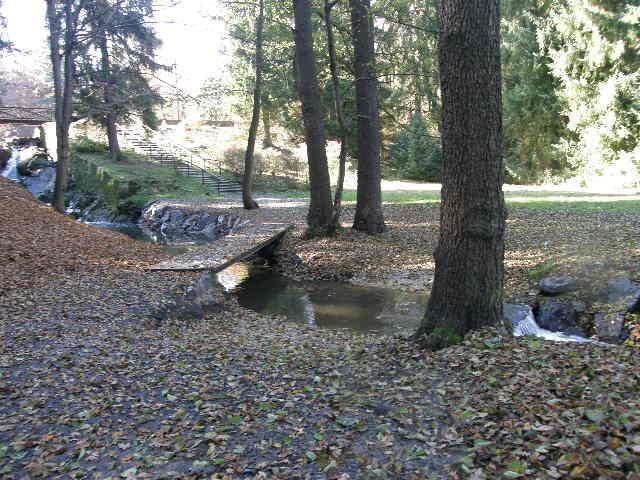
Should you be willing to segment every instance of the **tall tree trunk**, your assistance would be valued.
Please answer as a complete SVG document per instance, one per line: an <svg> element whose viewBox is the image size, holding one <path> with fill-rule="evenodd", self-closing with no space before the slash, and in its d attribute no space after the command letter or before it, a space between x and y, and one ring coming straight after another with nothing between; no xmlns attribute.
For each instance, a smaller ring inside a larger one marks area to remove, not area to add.
<svg viewBox="0 0 640 480"><path fill-rule="evenodd" d="M263 148L269 148L274 146L273 141L271 129L271 116L270 109L265 106L263 101L262 105L263 123Z"/></svg>
<svg viewBox="0 0 640 480"><path fill-rule="evenodd" d="M56 124L56 154L57 158L56 169L56 179L54 189L54 196L53 205L56 210L63 213L65 209L64 200L64 189L61 180L65 173L63 164L61 160L63 156L62 141L63 137L62 120L62 71L60 51L60 36L61 22L55 7L57 1L53 0L47 0L47 17L49 28L49 42L54 90L55 111L54 112Z"/></svg>
<svg viewBox="0 0 640 480"><path fill-rule="evenodd" d="M377 81L375 71L375 56L373 32L373 22L371 13L370 0L350 0L352 33L352 38L354 50L354 70L356 78L356 95L358 126L358 169L357 204L353 228L373 235L384 231L384 221L381 202L380 145Z"/></svg>
<svg viewBox="0 0 640 480"><path fill-rule="evenodd" d="M64 54L63 88L62 111L62 157L57 160L60 164L60 168L57 173L56 182L60 176L60 195L62 198L60 201L61 212L65 210L64 205L64 195L67 191L70 161L70 152L69 131L72 119L72 104L74 85L74 73L75 63L74 59L75 41L75 33L78 11L73 11L71 7L71 2L65 2L65 31ZM54 198L57 198L54 192ZM55 208L58 209L58 203Z"/></svg>
<svg viewBox="0 0 640 480"><path fill-rule="evenodd" d="M72 112L73 74L74 63L73 58L73 48L75 21L75 16L72 10L70 2L66 2L64 7L65 29L65 35L64 48L62 54L60 45L62 24L59 14L56 9L56 0L47 0L47 15L50 31L49 39L53 78L54 82L57 153L56 174L53 205L58 212L65 213L65 195L68 179L68 167L70 158L69 139L69 130Z"/></svg>
<svg viewBox="0 0 640 480"><path fill-rule="evenodd" d="M440 67L442 99L442 134L443 158L442 197L439 244L434 254L436 263L434 284L425 316L416 335L428 348L440 348L458 340L470 330L500 322L502 317L505 210L503 193L502 128L499 0L441 0Z"/></svg>
<svg viewBox="0 0 640 480"><path fill-rule="evenodd" d="M340 131L340 140L339 169L335 193L333 208L333 215L331 223L331 229L334 233L339 227L340 223L341 205L346 167L346 152L347 133L342 106L342 98L340 90L340 81L331 16L332 8L337 4L338 0L324 0L325 23L328 48L336 115Z"/></svg>
<svg viewBox="0 0 640 480"><path fill-rule="evenodd" d="M113 93L113 85L108 47L108 40L104 28L99 33L99 46L101 54L101 68L103 76L104 88L104 102L107 110L105 119L106 123L107 135L110 154L113 161L120 161L121 154L118 139L116 122L117 118L115 97Z"/></svg>
<svg viewBox="0 0 640 480"><path fill-rule="evenodd" d="M332 220L332 206L330 181L325 144L324 117L316 69L313 44L310 0L294 0L295 32L295 40L299 96L301 100L309 169L310 197L310 205L307 217L308 235L326 235Z"/></svg>
<svg viewBox="0 0 640 480"><path fill-rule="evenodd" d="M255 66L255 84L254 88L252 117L245 156L245 164L242 190L243 204L245 209L255 209L259 206L252 197L253 181L255 166L254 154L256 137L259 123L261 104L262 83L263 69L263 38L264 16L264 0L260 0L259 5L259 14L256 20L256 38L255 45L256 49Z"/></svg>

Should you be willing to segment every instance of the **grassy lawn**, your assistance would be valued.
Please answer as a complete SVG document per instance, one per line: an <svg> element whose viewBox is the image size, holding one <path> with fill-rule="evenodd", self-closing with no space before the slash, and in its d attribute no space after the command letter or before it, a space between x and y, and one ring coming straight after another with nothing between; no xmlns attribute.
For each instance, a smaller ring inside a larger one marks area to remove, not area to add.
<svg viewBox="0 0 640 480"><path fill-rule="evenodd" d="M541 211L550 210L577 213L584 213L611 212L620 213L640 211L640 195L602 195L590 193L541 191L523 191L521 192L506 192L505 197L508 206L514 208L522 208ZM424 204L440 202L440 192L431 191L394 190L382 192L383 203L396 204ZM343 197L343 202L356 202L356 190L345 190ZM286 195L295 198L308 198L308 192L302 191L287 191Z"/></svg>
<svg viewBox="0 0 640 480"><path fill-rule="evenodd" d="M139 190L130 199L139 205L143 205L152 200L162 198L174 198L187 200L201 198L218 198L219 196L213 187L202 184L200 178L196 176L187 176L176 172L173 168L149 161L146 157L127 150L124 160L113 162L106 153L80 153L79 155L105 171L111 176L125 182L134 181L139 185Z"/></svg>

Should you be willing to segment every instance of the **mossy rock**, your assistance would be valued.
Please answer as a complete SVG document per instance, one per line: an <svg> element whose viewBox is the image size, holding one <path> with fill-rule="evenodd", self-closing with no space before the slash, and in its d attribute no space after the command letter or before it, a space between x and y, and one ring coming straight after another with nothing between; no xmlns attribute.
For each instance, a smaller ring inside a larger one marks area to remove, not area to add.
<svg viewBox="0 0 640 480"><path fill-rule="evenodd" d="M427 328L416 337L416 338L426 349L435 351L455 345L460 344L463 340L462 336L452 328L445 326L437 326L433 327Z"/></svg>
<svg viewBox="0 0 640 480"><path fill-rule="evenodd" d="M18 173L22 176L29 176L38 170L44 168L52 166L49 156L43 152L36 153L28 159L20 161L17 166Z"/></svg>

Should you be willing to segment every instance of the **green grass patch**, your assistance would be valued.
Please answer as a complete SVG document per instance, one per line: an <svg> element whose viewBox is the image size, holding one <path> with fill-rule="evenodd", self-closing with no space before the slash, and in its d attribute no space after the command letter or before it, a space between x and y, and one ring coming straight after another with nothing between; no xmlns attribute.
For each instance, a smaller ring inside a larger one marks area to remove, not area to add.
<svg viewBox="0 0 640 480"><path fill-rule="evenodd" d="M261 192L284 194L292 198L304 198L309 196L309 188L308 184L285 176L262 174L264 175L256 175L254 179L254 191Z"/></svg>
<svg viewBox="0 0 640 480"><path fill-rule="evenodd" d="M199 177L180 174L171 167L152 162L142 155L126 151L123 159L117 162L112 161L107 153L77 153L81 158L112 178L117 179L120 184L134 185L129 190L127 200L140 207L153 200L164 198L195 199L204 197L209 198L217 198L218 194L212 186L203 185Z"/></svg>
<svg viewBox="0 0 640 480"><path fill-rule="evenodd" d="M537 282L551 273L557 268L558 264L553 260L548 260L543 263L530 270L527 274L530 280Z"/></svg>
<svg viewBox="0 0 640 480"><path fill-rule="evenodd" d="M535 198L530 200L518 198L517 200L511 200L507 198L507 206L514 208L521 208L539 211L548 211L572 213L598 213L602 212L613 213L640 213L640 200L632 199L623 199L608 201L594 199L590 201L580 200L575 200L576 197L569 197L565 199L556 198L548 200L542 200Z"/></svg>
<svg viewBox="0 0 640 480"><path fill-rule="evenodd" d="M525 191L523 192L506 192L505 196L508 207L536 211L546 211L576 213L596 213L600 212L619 213L640 213L640 196L634 195L602 195L574 192L563 192ZM390 204L436 204L440 202L440 193L432 190L428 191L395 190L395 191L382 191L382 202ZM294 190L288 190L282 194L294 198L308 198L308 191ZM343 196L343 202L356 202L356 190L345 190Z"/></svg>

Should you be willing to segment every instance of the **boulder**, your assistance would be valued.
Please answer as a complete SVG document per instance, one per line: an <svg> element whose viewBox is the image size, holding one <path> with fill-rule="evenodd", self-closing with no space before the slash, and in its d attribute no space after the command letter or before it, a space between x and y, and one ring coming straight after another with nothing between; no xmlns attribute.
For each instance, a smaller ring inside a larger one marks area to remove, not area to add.
<svg viewBox="0 0 640 480"><path fill-rule="evenodd" d="M22 176L30 176L39 170L45 168L53 166L49 156L43 152L38 152L33 155L27 159L20 160L17 165L18 173Z"/></svg>
<svg viewBox="0 0 640 480"><path fill-rule="evenodd" d="M0 171L4 170L6 167L12 155L12 153L11 149L0 147Z"/></svg>
<svg viewBox="0 0 640 480"><path fill-rule="evenodd" d="M601 340L609 342L618 342L622 340L624 336L625 313L615 312L613 313L596 313L594 318L595 330L597 336Z"/></svg>
<svg viewBox="0 0 640 480"><path fill-rule="evenodd" d="M553 299L549 299L540 303L536 312L536 322L539 327L554 332L560 332L572 335L586 336L584 332L578 325L576 310L572 304Z"/></svg>
<svg viewBox="0 0 640 480"><path fill-rule="evenodd" d="M189 321L202 320L207 314L221 311L224 300L224 296L222 290L213 279L214 278L207 272L201 275L194 285L188 288L184 294L173 295L168 301L156 308L152 313L153 322L157 326L167 321Z"/></svg>
<svg viewBox="0 0 640 480"><path fill-rule="evenodd" d="M577 285L575 280L568 276L563 275L561 276L551 276L543 278L540 282L539 285L540 292L547 295L556 295L569 292L576 290Z"/></svg>
<svg viewBox="0 0 640 480"><path fill-rule="evenodd" d="M152 236L160 237L166 242L210 242L228 234L238 226L237 217L228 213L212 215L206 212L198 211L194 212L182 209L178 207L159 203L149 204L143 211L141 222L142 227L148 230Z"/></svg>
<svg viewBox="0 0 640 480"><path fill-rule="evenodd" d="M621 275L610 279L607 283L606 290L602 292L601 299L609 304L606 312L599 312L595 314L594 319L595 332L601 340L611 342L620 342L628 335L628 331L625 327L625 318L628 313L634 313L640 311L640 286L632 281L629 277Z"/></svg>
<svg viewBox="0 0 640 480"><path fill-rule="evenodd" d="M625 276L619 276L608 281L607 288L607 303L617 307L617 310L624 312L637 312L640 308L640 287Z"/></svg>
<svg viewBox="0 0 640 480"><path fill-rule="evenodd" d="M537 326L533 317L532 311L528 304L511 304L505 303L503 306L503 323L506 328L511 328L515 336L536 335Z"/></svg>
<svg viewBox="0 0 640 480"><path fill-rule="evenodd" d="M38 147L40 148L43 147L42 140L37 137L20 137L13 139L10 143L11 146L19 148Z"/></svg>
<svg viewBox="0 0 640 480"><path fill-rule="evenodd" d="M23 182L26 188L37 198L43 197L48 198L53 191L54 190L56 174L55 168L51 167L47 167L38 169L29 176L25 177Z"/></svg>

